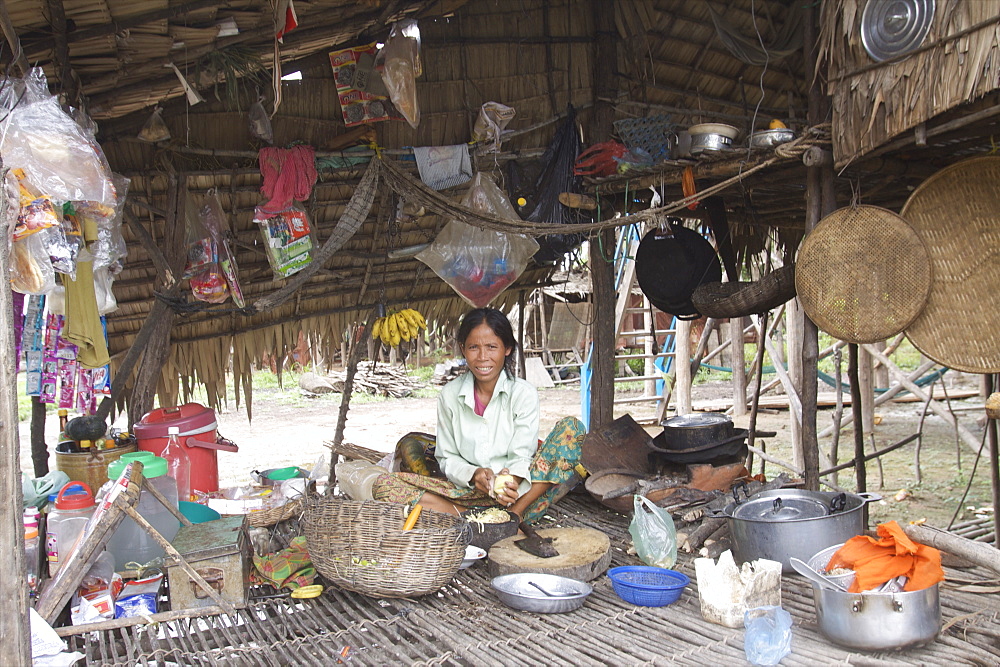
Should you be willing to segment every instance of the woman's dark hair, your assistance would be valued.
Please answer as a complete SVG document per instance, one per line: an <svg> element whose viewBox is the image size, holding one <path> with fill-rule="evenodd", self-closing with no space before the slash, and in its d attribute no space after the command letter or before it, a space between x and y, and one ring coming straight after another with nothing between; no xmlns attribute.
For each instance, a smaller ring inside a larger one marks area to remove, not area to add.
<svg viewBox="0 0 1000 667"><path fill-rule="evenodd" d="M511 377L515 375L515 353L518 345L513 332L512 326L504 313L497 309L485 307L473 310L467 313L463 318L458 331L457 338L459 343L464 347L465 342L473 330L481 324L486 324L501 340L504 346L511 349L512 353L505 357L504 368Z"/></svg>

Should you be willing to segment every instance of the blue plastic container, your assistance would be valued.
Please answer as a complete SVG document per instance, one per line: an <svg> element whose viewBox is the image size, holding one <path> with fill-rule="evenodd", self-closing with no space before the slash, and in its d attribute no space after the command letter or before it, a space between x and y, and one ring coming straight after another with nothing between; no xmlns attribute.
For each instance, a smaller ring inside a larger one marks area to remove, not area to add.
<svg viewBox="0 0 1000 667"><path fill-rule="evenodd" d="M677 571L649 566L622 566L609 569L608 576L616 593L625 601L636 605L654 607L666 606L678 600L690 581L689 576Z"/></svg>

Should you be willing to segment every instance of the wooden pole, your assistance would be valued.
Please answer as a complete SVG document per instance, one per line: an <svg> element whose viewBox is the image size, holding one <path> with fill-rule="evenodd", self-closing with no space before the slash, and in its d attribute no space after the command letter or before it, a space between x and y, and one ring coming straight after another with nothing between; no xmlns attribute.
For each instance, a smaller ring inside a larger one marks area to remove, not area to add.
<svg viewBox="0 0 1000 667"><path fill-rule="evenodd" d="M49 471L48 459L49 453L45 439L46 405L41 402L38 396L31 396L30 442L34 476L37 478L46 475Z"/></svg>
<svg viewBox="0 0 1000 667"><path fill-rule="evenodd" d="M796 392L801 385L802 369L802 342L804 313L797 297L788 304L786 311L787 353L788 370L787 375L792 384L792 390L786 387L786 393ZM804 468L801 422L801 412L797 414L790 410L789 429L792 451L792 459L800 468Z"/></svg>
<svg viewBox="0 0 1000 667"><path fill-rule="evenodd" d="M867 484L862 420L855 419L853 426L854 438L854 455L857 492L861 493L867 491ZM849 355L848 370L849 382L851 391L852 405L861 406L859 375L858 345L853 343L848 346ZM862 511L863 521L863 527L867 530L868 522L867 504Z"/></svg>
<svg viewBox="0 0 1000 667"><path fill-rule="evenodd" d="M732 317L729 322L730 338L730 365L732 370L733 404L733 417L747 415L746 377L743 317Z"/></svg>
<svg viewBox="0 0 1000 667"><path fill-rule="evenodd" d="M17 379L15 373L15 346L12 326L0 327L0 471L0 496L8 501L2 504L7 508L0 516L0 543L3 555L0 559L0 601L3 605L4 613L0 614L0 643L4 648L4 660L16 665L31 665L29 642L28 605L22 515L22 496L20 468L17 401ZM12 298L7 279L9 268L9 244L4 237L0 242L0 276L5 277L0 291L0 311L9 315L12 311ZM4 196L0 201L0 219L6 220L9 200Z"/></svg>
<svg viewBox="0 0 1000 667"><path fill-rule="evenodd" d="M768 336L767 327L768 313L764 312L761 316L757 342L756 365L756 380L750 412L748 442L748 446L753 446L755 441L756 425L757 420L762 381L765 344L764 339ZM752 474L753 454L749 452L746 467ZM776 366L781 362L775 361Z"/></svg>
<svg viewBox="0 0 1000 667"><path fill-rule="evenodd" d="M338 414L338 418L332 445L327 493L332 494L336 484L336 474L335 467L340 456L335 453L337 448L343 441L349 407L353 390L354 380L360 359L361 342L356 342L352 345L347 365L341 403ZM369 314L360 339L365 340L370 337L376 314L374 308Z"/></svg>
<svg viewBox="0 0 1000 667"><path fill-rule="evenodd" d="M802 333L802 374L800 378L800 396L803 408L802 421L802 451L806 489L819 490L819 453L816 424L817 414L817 400L818 328L808 317L804 317ZM804 77L812 83L809 89L807 119L812 124L817 124L825 120L829 102L823 91L818 77L813 76L817 60L818 6L811 6L804 10L803 33L803 46L805 65ZM806 237L818 223L824 208L823 189L833 185L824 186L822 170L832 169L832 165L807 167L805 233Z"/></svg>
<svg viewBox="0 0 1000 667"><path fill-rule="evenodd" d="M998 420L987 418L987 425L989 448L991 482L994 528L994 546L1000 550L1000 445L998 445ZM1000 375L989 375L987 379L988 395L996 391L1000 382Z"/></svg>
<svg viewBox="0 0 1000 667"><path fill-rule="evenodd" d="M526 376L526 365L524 349L524 339L525 317L526 312L525 305L525 291L521 290L518 294L518 332L517 336L518 346L518 363L519 375L523 380Z"/></svg>
<svg viewBox="0 0 1000 667"><path fill-rule="evenodd" d="M594 307L593 330L593 351L590 361L592 372L590 399L590 428L613 421L614 397L615 300L613 261L615 230L605 229L590 237L590 266ZM610 100L616 97L618 81L614 70L617 60L615 24L615 4L604 0L590 0L591 11L595 33L591 55L593 108L589 125L588 143L597 143L610 138L613 129L614 109Z"/></svg>

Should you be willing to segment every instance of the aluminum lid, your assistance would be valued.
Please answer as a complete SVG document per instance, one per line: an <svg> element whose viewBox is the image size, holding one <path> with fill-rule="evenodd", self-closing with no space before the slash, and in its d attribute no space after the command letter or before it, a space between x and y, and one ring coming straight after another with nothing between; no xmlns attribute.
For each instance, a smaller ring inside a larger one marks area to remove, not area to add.
<svg viewBox="0 0 1000 667"><path fill-rule="evenodd" d="M779 496L752 499L735 507L732 512L733 518L739 519L770 522L778 522L820 518L828 515L827 507L820 501L808 498Z"/></svg>

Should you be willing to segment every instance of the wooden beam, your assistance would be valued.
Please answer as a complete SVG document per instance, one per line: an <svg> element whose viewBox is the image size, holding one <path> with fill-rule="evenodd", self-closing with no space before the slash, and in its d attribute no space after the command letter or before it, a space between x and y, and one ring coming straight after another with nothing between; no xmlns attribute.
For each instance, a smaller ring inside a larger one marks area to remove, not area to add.
<svg viewBox="0 0 1000 667"><path fill-rule="evenodd" d="M4 648L4 661L18 665L30 665L28 600L25 572L24 537L23 533L20 446L18 431L17 392L17 378L15 374L15 346L12 326L2 326L0 330L0 497L6 499L0 520L0 542L4 553L0 560L0 600L5 611L0 616L0 643ZM0 241L0 276L4 276L4 283L0 293L0 311L8 318L13 308L11 292L6 283L9 269L10 245L5 238ZM8 198L4 197L0 199L0 219L7 219ZM7 7L0 1L5 17Z"/></svg>
<svg viewBox="0 0 1000 667"><path fill-rule="evenodd" d="M17 34L12 24L7 7L6 0L0 0L0 28L12 52L12 58L13 74L17 76L23 76L27 74L29 70L29 65Z"/></svg>
<svg viewBox="0 0 1000 667"><path fill-rule="evenodd" d="M61 90L65 97L64 102L67 106L79 107L79 92L78 78L70 65L70 57L67 36L67 23L62 0L46 0L54 45L53 49Z"/></svg>
<svg viewBox="0 0 1000 667"><path fill-rule="evenodd" d="M594 308L593 329L593 349L590 361L592 373L590 404L590 428L613 421L614 396L615 297L613 263L607 260L604 253L612 253L615 246L615 230L605 228L590 237L590 265ZM592 91L595 102L589 125L588 143L595 143L609 139L613 129L614 110L612 105L604 100L613 97L618 84L612 67L617 63L614 3L603 0L590 0L590 10L595 32L594 47L592 51Z"/></svg>

